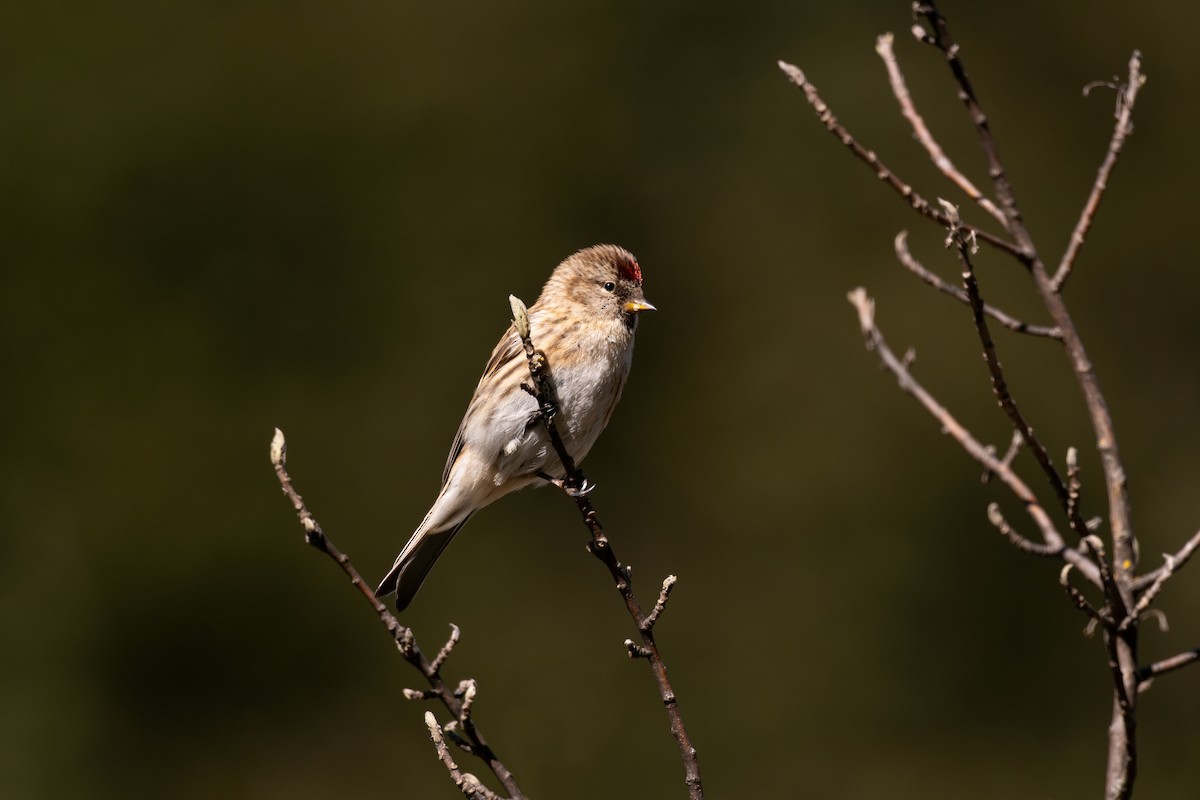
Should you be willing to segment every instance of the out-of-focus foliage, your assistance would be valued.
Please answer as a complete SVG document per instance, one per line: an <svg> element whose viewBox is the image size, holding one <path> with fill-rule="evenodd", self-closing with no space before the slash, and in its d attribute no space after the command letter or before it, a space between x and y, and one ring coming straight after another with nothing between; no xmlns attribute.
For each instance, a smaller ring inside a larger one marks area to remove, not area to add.
<svg viewBox="0 0 1200 800"><path fill-rule="evenodd" d="M0 417L0 625L0 785L9 797L456 797L402 688L418 682L334 567L306 547L267 463L272 426L288 433L294 478L323 525L369 576L381 575L435 493L446 448L515 293L531 302L558 259L593 242L615 241L638 253L657 313L644 319L632 378L616 418L585 465L613 540L648 599L668 571L682 576L659 633L712 796L859 798L1094 797L1101 786L1110 685L1101 648L1055 585L1056 566L1017 554L985 522L985 504L1003 498L865 354L844 291L867 284L894 347L916 346L918 376L984 439L1007 443L965 309L923 287L893 262L891 237L908 226L915 253L952 279L940 232L913 216L822 130L774 60L799 63L850 128L928 196L957 197L933 172L896 112L872 38L911 25L905 2L687 3L136 2L33 2L5 8L0 33L0 357L5 412ZM1063 247L1111 133L1112 92L1080 96L1084 83L1121 74L1134 46L1144 50L1148 77L1132 138L1067 293L1116 416L1144 558L1151 564L1200 525L1194 245L1200 94L1193 5L946 4L1033 231L1052 260ZM681 770L645 665L625 659L628 622L603 570L586 556L574 506L551 491L527 491L483 511L450 549L406 618L429 649L457 622L465 635L446 672L479 679L478 721L533 797L682 796ZM1200 670L1163 678L1142 703L1140 796L1194 798ZM1055 455L1090 444L1079 394L1055 345L996 334L1015 394ZM939 57L901 34L896 47L918 104L944 145L982 185L973 136ZM1162 593L1172 632L1145 631L1143 651L1156 657L1200 643L1200 566ZM985 250L978 265L985 296L1032 320L1043 319L1019 266ZM1087 513L1103 513L1092 456L1084 460Z"/></svg>

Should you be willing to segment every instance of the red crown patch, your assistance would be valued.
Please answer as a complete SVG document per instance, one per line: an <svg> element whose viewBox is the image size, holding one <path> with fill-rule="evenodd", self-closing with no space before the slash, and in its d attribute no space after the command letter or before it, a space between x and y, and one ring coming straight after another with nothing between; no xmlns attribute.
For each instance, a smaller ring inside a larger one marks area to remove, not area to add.
<svg viewBox="0 0 1200 800"><path fill-rule="evenodd" d="M638 262L633 257L626 259L623 258L618 261L618 270L622 276L640 285L643 281L643 277Z"/></svg>

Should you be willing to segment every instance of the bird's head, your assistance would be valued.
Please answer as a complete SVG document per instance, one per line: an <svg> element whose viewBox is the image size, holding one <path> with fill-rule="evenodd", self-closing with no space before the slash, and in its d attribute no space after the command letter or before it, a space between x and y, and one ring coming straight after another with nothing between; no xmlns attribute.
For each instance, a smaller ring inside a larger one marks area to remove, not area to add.
<svg viewBox="0 0 1200 800"><path fill-rule="evenodd" d="M622 321L631 331L636 327L637 317L642 311L655 310L654 306L646 301L643 291L641 270L634 256L622 248L612 245L598 245L581 250L565 260L556 268L544 290L543 301L552 298L583 306L590 314L605 319Z"/></svg>

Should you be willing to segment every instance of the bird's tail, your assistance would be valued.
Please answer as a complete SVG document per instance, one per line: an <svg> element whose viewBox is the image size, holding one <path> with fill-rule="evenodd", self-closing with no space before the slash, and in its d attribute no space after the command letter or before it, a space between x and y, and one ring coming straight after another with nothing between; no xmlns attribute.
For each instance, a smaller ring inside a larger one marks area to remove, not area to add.
<svg viewBox="0 0 1200 800"><path fill-rule="evenodd" d="M412 601L436 561L450 541L469 519L469 515L453 526L439 530L417 530L403 548L391 569L381 582L375 592L376 596L381 599L396 592L396 609L402 612Z"/></svg>

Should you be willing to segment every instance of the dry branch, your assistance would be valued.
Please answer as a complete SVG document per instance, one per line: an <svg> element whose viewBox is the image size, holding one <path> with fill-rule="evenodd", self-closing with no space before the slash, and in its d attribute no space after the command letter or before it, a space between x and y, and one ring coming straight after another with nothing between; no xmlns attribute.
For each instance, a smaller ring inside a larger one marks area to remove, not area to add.
<svg viewBox="0 0 1200 800"><path fill-rule="evenodd" d="M943 293L953 297L963 304L970 305L971 301L966 292L962 289L945 281L924 266L912 255L907 242L907 231L901 231L895 238L894 245L897 257L901 264L928 285ZM983 312L1005 327L1016 332L1035 336L1061 340L1062 336L1061 331L1055 327L1033 325L1020 320L993 306L984 303Z"/></svg>
<svg viewBox="0 0 1200 800"><path fill-rule="evenodd" d="M1145 83L1140 52L1130 56L1128 79L1118 87L1116 121L1107 151L1062 259L1052 277L1025 224L987 116L965 68L961 50L934 2L916 1L911 10L923 21L912 29L917 40L938 49L950 69L960 98L976 131L994 192L995 203L970 181L947 156L917 111L895 54L891 35L880 36L876 45L896 99L915 136L942 175L1003 225L1008 238L1000 239L959 222L957 207L943 201L940 211L900 179L839 122L800 69L780 61L781 69L802 91L823 125L918 213L947 229L962 268L963 289L948 284L913 258L903 232L894 243L898 260L928 285L969 305L995 395L1014 431L1011 446L1002 458L979 442L911 376L909 358L896 358L874 323L874 303L861 288L850 293L867 344L905 392L913 396L985 470L985 481L995 474L1022 503L1042 533L1043 543L1025 538L1010 525L994 502L988 508L988 520L1016 547L1033 555L1061 557L1066 563L1059 579L1070 600L1090 617L1089 629L1101 628L1114 687L1105 795L1112 800L1129 799L1137 775L1136 696L1157 675L1200 661L1200 647L1140 668L1137 664L1137 630L1139 618L1150 611L1161 590L1200 545L1200 530L1159 568L1139 577L1124 471L1110 413L1091 362L1060 291L1077 260L1117 160L1132 129L1132 113L1139 89ZM1015 331L1060 342L1082 393L1101 463L1111 541L1111 560L1095 531L1101 519L1085 520L1082 510L1082 489L1077 452L1069 447L1065 480L1012 397L989 326L989 319ZM972 257L978 239L1013 257L1029 270L1035 289L1054 325L1034 327L984 303ZM1081 539L1078 549L1065 546L1053 520L1011 465L1021 446L1027 446L1052 487L1069 528ZM1094 603L1070 583L1073 568L1103 592L1103 603Z"/></svg>
<svg viewBox="0 0 1200 800"><path fill-rule="evenodd" d="M1008 222L1003 212L964 175L955 166L928 129L923 118L916 109L895 56L893 46L894 37L890 32L877 38L876 50L885 64L893 92L900 106L901 111L912 127L916 138L926 150L931 160L944 176L959 187L965 194L978 204L1002 225L1007 227Z"/></svg>
<svg viewBox="0 0 1200 800"><path fill-rule="evenodd" d="M293 505L305 533L306 542L334 560L369 604L394 641L403 659L419 671L430 685L429 691L405 690L408 699L437 699L456 720L464 720L463 729L471 753L481 759L494 774L512 800L526 800L511 773L491 748L469 715L470 701L464 697L464 692L450 689L440 675L440 669L458 640L460 629L452 625L452 635L433 661L429 661L418 646L411 629L402 625L385 605L378 600L368 583L363 580L349 558L330 541L294 487L286 466L286 442L282 430L276 429L271 445L271 460L283 492ZM483 789L467 796L490 800L500 796ZM478 780L468 775L476 784ZM464 785L456 779L461 789Z"/></svg>
<svg viewBox="0 0 1200 800"><path fill-rule="evenodd" d="M665 580L657 603L650 615L643 616L640 603L632 588L632 568L621 564L612 548L589 498L587 481L568 451L555 421L558 405L552 374L552 368L543 351L535 349L525 304L518 297L510 296L515 328L520 336L530 369L531 383L524 388L538 400L541 417L564 471L564 480L555 482L576 504L591 537L587 547L608 569L632 619L639 632L641 645L626 639L626 646L631 656L644 658L649 661L684 767L686 787L692 800L702 800L704 793L699 768L697 752L684 725L676 695L668 679L666 666L654 638L654 627L662 613L676 578L671 575Z"/></svg>

